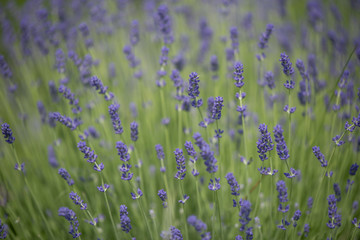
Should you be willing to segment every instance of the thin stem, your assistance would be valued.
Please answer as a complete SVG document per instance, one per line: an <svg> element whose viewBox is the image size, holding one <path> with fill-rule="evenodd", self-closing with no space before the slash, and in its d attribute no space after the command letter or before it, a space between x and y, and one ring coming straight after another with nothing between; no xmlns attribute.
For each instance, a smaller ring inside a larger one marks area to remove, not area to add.
<svg viewBox="0 0 360 240"><path fill-rule="evenodd" d="M185 203L181 204L182 206L182 210L183 210L182 214L185 230L185 236L188 238L186 239L190 239L189 237L187 223L185 213L185 209L184 207ZM179 183L181 191L182 198L184 195L184 191L181 179L179 182Z"/></svg>
<svg viewBox="0 0 360 240"><path fill-rule="evenodd" d="M220 239L223 239L222 225L221 220L221 212L219 200L218 195L216 190L215 192L216 202L217 208L218 218L220 230Z"/></svg>
<svg viewBox="0 0 360 240"><path fill-rule="evenodd" d="M104 195L106 203L106 204L110 218L112 225L116 238L117 239L119 239L117 231L113 218L113 216L112 216L109 204L107 196L106 191L104 191ZM102 173L99 174L101 174L101 178L102 186L104 186L104 183Z"/></svg>

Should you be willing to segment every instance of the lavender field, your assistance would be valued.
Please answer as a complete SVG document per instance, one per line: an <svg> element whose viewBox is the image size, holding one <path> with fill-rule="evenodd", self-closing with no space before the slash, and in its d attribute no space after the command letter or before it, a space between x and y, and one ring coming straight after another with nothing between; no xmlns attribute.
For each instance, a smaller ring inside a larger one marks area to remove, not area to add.
<svg viewBox="0 0 360 240"><path fill-rule="evenodd" d="M247 239L360 239L360 174L358 170L360 159L360 1L280 0L115 0L51 0L5 1L0 1L0 120L2 135L0 141L0 239L164 239L172 240Z"/></svg>

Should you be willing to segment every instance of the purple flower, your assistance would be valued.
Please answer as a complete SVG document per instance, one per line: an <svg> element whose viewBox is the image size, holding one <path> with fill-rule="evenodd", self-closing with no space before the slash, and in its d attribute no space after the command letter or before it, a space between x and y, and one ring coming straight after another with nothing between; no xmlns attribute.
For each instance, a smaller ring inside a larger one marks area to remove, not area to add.
<svg viewBox="0 0 360 240"><path fill-rule="evenodd" d="M320 162L321 163L321 167L326 167L328 163L325 159L324 155L321 152L319 147L315 146L312 149L315 156Z"/></svg>
<svg viewBox="0 0 360 240"><path fill-rule="evenodd" d="M111 104L108 108L108 110L113 126L114 129L116 134L122 134L123 132L123 128L121 124L121 121L119 117L118 110L120 106L121 105L114 103L116 104Z"/></svg>
<svg viewBox="0 0 360 240"><path fill-rule="evenodd" d="M80 151L84 154L84 158L90 163L92 163L96 162L97 156L91 148L86 145L86 142L82 141L80 141L77 146Z"/></svg>
<svg viewBox="0 0 360 240"><path fill-rule="evenodd" d="M162 189L158 191L158 195L162 202L163 207L166 208L167 206L167 201L166 203L167 195L167 194L165 190L163 189Z"/></svg>
<svg viewBox="0 0 360 240"><path fill-rule="evenodd" d="M334 229L336 227L340 227L341 225L341 215L337 213L337 211L336 200L335 195L329 195L328 198L327 197L329 207L328 208L328 217L330 218L328 223L326 224L330 229Z"/></svg>
<svg viewBox="0 0 360 240"><path fill-rule="evenodd" d="M65 126L69 128L73 131L74 130L82 123L79 119L75 118L74 120L69 117L64 116L57 112L51 112L50 111L49 116L50 121L57 121L64 125Z"/></svg>
<svg viewBox="0 0 360 240"><path fill-rule="evenodd" d="M143 193L139 187L137 190L137 193L132 193L131 191L131 196L133 200L135 200L141 197L142 195L143 197Z"/></svg>
<svg viewBox="0 0 360 240"><path fill-rule="evenodd" d="M279 171L275 169L273 171L269 166L268 168L264 167L260 167L259 169L258 167L258 172L259 170L260 174L265 175L274 175Z"/></svg>
<svg viewBox="0 0 360 240"><path fill-rule="evenodd" d="M72 236L73 238L77 238L80 237L81 233L78 231L79 223L77 219L76 215L74 211L65 207L60 207L58 211L58 215L61 216L65 217L66 220L70 223L69 232Z"/></svg>
<svg viewBox="0 0 360 240"><path fill-rule="evenodd" d="M186 202L189 198L189 196L185 194L183 195L183 199L179 200L178 202L182 204L185 204Z"/></svg>
<svg viewBox="0 0 360 240"><path fill-rule="evenodd" d="M127 59L129 63L131 68L133 68L137 67L140 63L141 62L137 59L136 58L134 54L130 45L125 45L123 49L123 53L125 54Z"/></svg>
<svg viewBox="0 0 360 240"><path fill-rule="evenodd" d="M179 229L175 228L174 226L170 226L171 237L169 238L172 240L183 240L183 237Z"/></svg>
<svg viewBox="0 0 360 240"><path fill-rule="evenodd" d="M353 223L355 227L360 229L360 219L358 222L357 218L354 218L352 221L352 225Z"/></svg>
<svg viewBox="0 0 360 240"><path fill-rule="evenodd" d="M264 77L266 85L271 89L274 89L275 87L275 82L273 73L270 71L269 71L265 73Z"/></svg>
<svg viewBox="0 0 360 240"><path fill-rule="evenodd" d="M59 73L64 73L65 71L65 64L66 58L64 52L60 48L56 50L55 55L55 66L57 69Z"/></svg>
<svg viewBox="0 0 360 240"><path fill-rule="evenodd" d="M240 229L239 229L241 232L246 231L247 227L247 225L251 220L250 216L251 210L251 205L250 201L244 200L245 199L240 199L239 204L240 208L239 217L239 221L241 225Z"/></svg>
<svg viewBox="0 0 360 240"><path fill-rule="evenodd" d="M290 168L290 173L284 173L284 175L288 178L293 178L299 175L300 173L299 169L298 171L292 168Z"/></svg>
<svg viewBox="0 0 360 240"><path fill-rule="evenodd" d="M287 114L291 114L295 112L296 111L296 107L290 107L290 109L288 105L285 105L285 108L284 106L283 111L289 113Z"/></svg>
<svg viewBox="0 0 360 240"><path fill-rule="evenodd" d="M218 59L216 55L212 55L210 59L210 68L212 72L217 72L219 68L219 64Z"/></svg>
<svg viewBox="0 0 360 240"><path fill-rule="evenodd" d="M138 125L135 121L130 124L131 136L131 140L135 142L137 141L139 132L138 131Z"/></svg>
<svg viewBox="0 0 360 240"><path fill-rule="evenodd" d="M129 217L128 218L128 213L126 205L120 205L120 220L122 231L129 233L132 228L131 223L131 221Z"/></svg>
<svg viewBox="0 0 360 240"><path fill-rule="evenodd" d="M131 24L130 35L130 42L133 46L137 45L137 42L138 44L140 38L139 35L139 24L138 20L133 20Z"/></svg>
<svg viewBox="0 0 360 240"><path fill-rule="evenodd" d="M337 203L338 202L341 201L341 191L340 187L338 183L334 183L334 184L333 186L336 198Z"/></svg>
<svg viewBox="0 0 360 240"><path fill-rule="evenodd" d="M120 141L119 140L116 144L116 147L118 151L118 155L120 156L120 160L121 160L124 162L120 168L119 169L122 173L121 179L124 180L131 180L133 176L133 173L130 173L131 166L128 162L130 159L130 155L128 152L128 150L127 145Z"/></svg>
<svg viewBox="0 0 360 240"><path fill-rule="evenodd" d="M5 239L7 237L8 231L8 226L6 224L2 224L1 218L0 220L0 239Z"/></svg>
<svg viewBox="0 0 360 240"><path fill-rule="evenodd" d="M240 194L240 187L238 183L233 174L234 173L228 173L225 177L227 181L231 188L231 194L235 196L239 196Z"/></svg>
<svg viewBox="0 0 360 240"><path fill-rule="evenodd" d="M49 163L52 167L57 168L59 165L58 161L57 161L54 149L52 145L48 145L48 159Z"/></svg>
<svg viewBox="0 0 360 240"><path fill-rule="evenodd" d="M183 180L186 174L185 157L183 155L183 150L177 148L174 152L177 165L177 169L178 169L177 173L175 174L175 178L180 179L178 180Z"/></svg>
<svg viewBox="0 0 360 240"><path fill-rule="evenodd" d="M351 165L349 172L350 175L353 176L355 175L359 167L360 166L356 163L355 163Z"/></svg>
<svg viewBox="0 0 360 240"><path fill-rule="evenodd" d="M69 195L70 199L75 203L73 204L79 205L81 210L86 210L87 208L87 204L83 202L78 194L72 191Z"/></svg>
<svg viewBox="0 0 360 240"><path fill-rule="evenodd" d="M267 129L267 126L264 124L260 124L259 126L259 130L261 134L261 136L257 142L257 146L260 160L263 161L268 159L268 156L265 154L270 151L273 150L273 146L271 136Z"/></svg>
<svg viewBox="0 0 360 240"><path fill-rule="evenodd" d="M69 186L71 186L75 183L74 182L71 178L70 174L65 170L67 169L61 168L58 171L58 173L62 178L66 180Z"/></svg>
<svg viewBox="0 0 360 240"><path fill-rule="evenodd" d="M15 137L14 137L11 129L9 124L8 123L4 123L1 125L1 129L3 136L4 134L5 141L10 144L11 144L15 141Z"/></svg>
<svg viewBox="0 0 360 240"><path fill-rule="evenodd" d="M215 98L214 104L212 108L212 114L211 118L215 120L219 120L221 117L221 111L224 105L223 104L223 98L219 96Z"/></svg>
<svg viewBox="0 0 360 240"><path fill-rule="evenodd" d="M230 36L232 43L232 49L236 51L238 50L239 44L238 33L238 29L234 26L233 25L230 29Z"/></svg>
<svg viewBox="0 0 360 240"><path fill-rule="evenodd" d="M158 144L155 146L156 153L157 151L157 156L159 160L163 160L165 158L164 151L162 145Z"/></svg>
<svg viewBox="0 0 360 240"><path fill-rule="evenodd" d="M58 91L63 94L64 97L69 100L69 104L73 106L72 111L72 112L76 114L81 112L82 110L80 106L79 105L79 99L77 98L75 98L75 94L71 92L70 88L67 87L63 85L60 85Z"/></svg>
<svg viewBox="0 0 360 240"><path fill-rule="evenodd" d="M338 146L340 146L346 143L344 142L346 141L340 140L340 135L336 135L336 136L332 138L333 142Z"/></svg>
<svg viewBox="0 0 360 240"><path fill-rule="evenodd" d="M104 164L103 163L97 164L95 163L94 167L92 168L96 171L101 172L104 168Z"/></svg>
<svg viewBox="0 0 360 240"><path fill-rule="evenodd" d="M288 202L288 198L287 189L284 181L283 180L279 180L276 185L276 190L277 190L279 194L278 193L278 198L280 203L278 209L278 211L285 213L289 210L289 205L285 206L285 209L284 206L281 204Z"/></svg>
<svg viewBox="0 0 360 240"><path fill-rule="evenodd" d="M209 190L214 191L216 191L220 189L221 187L220 182L220 178L216 178L215 176L215 181L212 179L210 179L210 182L208 186Z"/></svg>
<svg viewBox="0 0 360 240"><path fill-rule="evenodd" d="M0 55L0 71L4 78L11 78L12 76L12 72L5 59L3 55Z"/></svg>
<svg viewBox="0 0 360 240"><path fill-rule="evenodd" d="M159 6L157 10L157 14L155 16L155 21L159 31L162 35L164 43L167 44L171 44L174 40L174 38L172 32L172 20L169 14L169 10L166 4L163 4Z"/></svg>
<svg viewBox="0 0 360 240"><path fill-rule="evenodd" d="M274 27L274 25L272 24L267 24L266 29L267 30L263 33L261 35L259 39L259 41L258 45L260 49L264 49L267 48L267 45L271 34Z"/></svg>
<svg viewBox="0 0 360 240"><path fill-rule="evenodd" d="M202 100L201 98L197 100L197 97L198 99L200 93L199 88L199 82L200 82L198 74L196 72L192 72L189 76L189 81L188 94L192 101L191 103L193 107L200 107L202 104Z"/></svg>
<svg viewBox="0 0 360 240"><path fill-rule="evenodd" d="M96 188L101 192L106 192L108 188L109 190L110 186L110 185L105 183L104 184Z"/></svg>
<svg viewBox="0 0 360 240"><path fill-rule="evenodd" d="M289 158L290 157L289 154L285 140L283 134L283 130L281 126L282 125L276 125L273 132L274 133L275 141L277 145L276 146L277 153L279 157L281 160L285 160Z"/></svg>
<svg viewBox="0 0 360 240"><path fill-rule="evenodd" d="M237 88L242 88L244 85L243 78L244 80L243 74L244 70L243 69L243 64L240 62L235 62L234 65L233 79L235 80L235 83L234 83Z"/></svg>
<svg viewBox="0 0 360 240"><path fill-rule="evenodd" d="M113 93L109 92L107 92L108 87L103 85L102 81L96 76L92 76L90 79L90 86L94 87L98 92L99 90L99 94L103 94L106 101L113 99L114 95Z"/></svg>
<svg viewBox="0 0 360 240"><path fill-rule="evenodd" d="M194 227L196 231L200 234L201 234L202 240L204 240L211 239L211 236L209 232L207 233L206 234L207 226L204 222L199 219L194 215L192 215L187 218L187 220L188 224Z"/></svg>
<svg viewBox="0 0 360 240"><path fill-rule="evenodd" d="M163 46L161 50L161 55L159 60L159 64L162 66L163 66L167 65L168 59L169 48L165 46Z"/></svg>

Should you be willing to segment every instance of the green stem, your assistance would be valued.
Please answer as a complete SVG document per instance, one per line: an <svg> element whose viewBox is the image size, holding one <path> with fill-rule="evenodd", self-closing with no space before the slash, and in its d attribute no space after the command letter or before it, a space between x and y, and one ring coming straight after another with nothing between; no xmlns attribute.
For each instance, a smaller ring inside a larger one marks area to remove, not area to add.
<svg viewBox="0 0 360 240"><path fill-rule="evenodd" d="M110 208L107 196L106 191L104 191L104 195L106 203L107 208L110 218L112 225L116 238L117 239L119 239L116 226L114 222L112 214ZM102 186L104 186L104 183L102 174L101 173L101 178Z"/></svg>
<svg viewBox="0 0 360 240"><path fill-rule="evenodd" d="M183 221L185 229L185 236L188 238L186 239L190 239L189 236L188 230L186 217L184 205L185 205L185 203L180 205L182 205L182 208L183 212L182 213ZM184 195L184 191L183 187L182 182L180 179L179 183L181 191L182 198Z"/></svg>

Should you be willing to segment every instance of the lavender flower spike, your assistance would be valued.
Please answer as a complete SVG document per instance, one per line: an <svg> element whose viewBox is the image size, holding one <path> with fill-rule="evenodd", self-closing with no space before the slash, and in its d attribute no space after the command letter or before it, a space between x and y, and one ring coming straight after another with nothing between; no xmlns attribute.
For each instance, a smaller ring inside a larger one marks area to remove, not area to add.
<svg viewBox="0 0 360 240"><path fill-rule="evenodd" d="M175 178L180 179L178 180L183 180L186 174L185 157L183 155L183 150L177 148L174 152L177 165L177 169L178 169L177 173L175 174Z"/></svg>
<svg viewBox="0 0 360 240"><path fill-rule="evenodd" d="M221 112L224 105L223 104L223 98L219 96L220 97L216 97L215 100L214 104L212 108L212 114L211 118L215 120L219 120L221 117Z"/></svg>
<svg viewBox="0 0 360 240"><path fill-rule="evenodd" d="M126 205L121 205L120 208L120 220L122 231L129 233L132 228L131 223L131 221L129 217L128 218L128 213Z"/></svg>
<svg viewBox="0 0 360 240"><path fill-rule="evenodd" d="M267 126L264 124L260 124L259 126L259 130L261 134L261 136L257 142L257 146L260 160L263 161L268 159L267 152L269 152L274 149L273 148L272 140L270 134L267 129Z"/></svg>
<svg viewBox="0 0 360 240"><path fill-rule="evenodd" d="M86 210L87 208L87 204L83 202L78 194L72 191L69 195L70 199L73 200L74 204L79 205L81 210Z"/></svg>
<svg viewBox="0 0 360 240"><path fill-rule="evenodd" d="M231 173L228 173L225 177L227 181L231 188L231 194L235 196L239 196L240 194L240 187L236 179L233 174L233 173L229 172Z"/></svg>
<svg viewBox="0 0 360 240"><path fill-rule="evenodd" d="M316 146L315 145L312 149L315 156L320 162L321 163L321 167L326 167L328 163L326 159L325 161L325 156L321 153L320 148Z"/></svg>
<svg viewBox="0 0 360 240"><path fill-rule="evenodd" d="M62 178L66 180L69 186L72 186L74 184L74 180L72 180L70 174L65 170L67 169L61 168L58 171L58 173Z"/></svg>
<svg viewBox="0 0 360 240"><path fill-rule="evenodd" d="M122 134L123 132L123 128L121 124L121 121L119 117L118 110L120 106L121 105L114 103L116 104L112 104L108 107L109 115L110 115L113 126L114 129L116 134Z"/></svg>
<svg viewBox="0 0 360 240"><path fill-rule="evenodd" d="M280 58L281 64L283 67L283 71L286 76L290 77L290 80L287 80L285 84L284 83L285 88L289 89L289 90L294 88L295 87L295 83L292 79L292 75L294 74L294 68L292 67L292 63L291 63L289 58L285 53L281 53Z"/></svg>
<svg viewBox="0 0 360 240"><path fill-rule="evenodd" d="M72 236L73 238L77 238L80 237L81 233L78 231L79 223L77 219L76 215L74 211L65 207L60 207L58 211L58 215L61 216L65 217L66 220L70 223L69 232Z"/></svg>
<svg viewBox="0 0 360 240"><path fill-rule="evenodd" d="M131 140L135 142L137 141L139 132L138 131L138 125L135 121L130 124L131 136Z"/></svg>
<svg viewBox="0 0 360 240"><path fill-rule="evenodd" d="M276 147L277 153L279 157L281 160L285 160L289 158L290 157L289 154L285 140L283 134L283 130L281 126L282 125L276 125L273 132L274 132L275 141L277 145Z"/></svg>
<svg viewBox="0 0 360 240"><path fill-rule="evenodd" d="M336 227L340 227L341 225L341 215L337 213L337 211L336 200L335 195L329 195L328 198L327 197L329 207L328 208L328 217L330 218L328 223L326 224L330 229L334 229Z"/></svg>
<svg viewBox="0 0 360 240"><path fill-rule="evenodd" d="M188 94L192 101L191 103L193 107L200 107L202 104L202 100L201 98L197 100L197 97L198 99L200 93L199 88L199 82L200 82L198 74L196 72L192 72L189 76L189 81Z"/></svg>
<svg viewBox="0 0 360 240"><path fill-rule="evenodd" d="M11 129L9 124L8 123L4 123L1 125L1 129L3 136L4 134L5 141L10 144L11 144L15 141L15 137L14 137Z"/></svg>
<svg viewBox="0 0 360 240"><path fill-rule="evenodd" d="M276 190L277 190L279 194L278 193L278 198L280 203L279 204L278 211L285 213L289 210L289 205L285 206L285 209L284 206L281 204L288 202L288 198L287 189L284 181L283 180L279 180L276 185Z"/></svg>
<svg viewBox="0 0 360 240"><path fill-rule="evenodd" d="M258 45L260 49L264 49L267 48L267 45L271 34L274 27L274 25L272 24L267 24L266 29L267 30L263 33L261 35L259 39L259 41Z"/></svg>
<svg viewBox="0 0 360 240"><path fill-rule="evenodd" d="M163 189L162 189L158 191L158 195L162 202L163 207L166 208L167 206L167 201L166 203L167 198L167 194L165 190Z"/></svg>

